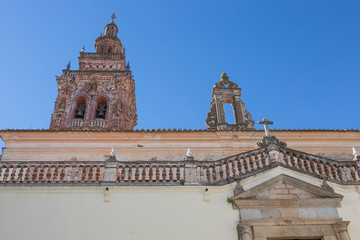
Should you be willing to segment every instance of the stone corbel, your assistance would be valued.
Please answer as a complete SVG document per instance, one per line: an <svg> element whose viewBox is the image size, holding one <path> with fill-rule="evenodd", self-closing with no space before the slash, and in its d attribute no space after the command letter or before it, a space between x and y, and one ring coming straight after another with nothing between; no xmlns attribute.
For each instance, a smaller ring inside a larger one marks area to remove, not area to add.
<svg viewBox="0 0 360 240"><path fill-rule="evenodd" d="M350 222L348 221L341 221L343 222L338 222L333 225L336 233L339 240L351 240L350 236L349 235L347 227Z"/></svg>
<svg viewBox="0 0 360 240"><path fill-rule="evenodd" d="M251 227L245 224L243 224L239 223L237 227L238 234L239 238L239 240L252 240L253 238L252 239L252 234Z"/></svg>

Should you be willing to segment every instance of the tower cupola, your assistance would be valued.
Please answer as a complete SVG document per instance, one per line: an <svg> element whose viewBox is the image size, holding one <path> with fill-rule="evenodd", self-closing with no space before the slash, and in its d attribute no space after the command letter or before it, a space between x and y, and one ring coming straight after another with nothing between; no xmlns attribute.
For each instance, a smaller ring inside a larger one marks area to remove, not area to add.
<svg viewBox="0 0 360 240"><path fill-rule="evenodd" d="M114 22L110 22L112 23L107 24L104 29L104 36L117 37L118 30L117 26Z"/></svg>
<svg viewBox="0 0 360 240"><path fill-rule="evenodd" d="M117 38L118 28L114 21L115 15L114 13L111 17L112 21L105 26L104 31L104 35L99 36L95 41L95 45L96 53L112 53L110 54L118 53L122 53L123 49L120 39Z"/></svg>

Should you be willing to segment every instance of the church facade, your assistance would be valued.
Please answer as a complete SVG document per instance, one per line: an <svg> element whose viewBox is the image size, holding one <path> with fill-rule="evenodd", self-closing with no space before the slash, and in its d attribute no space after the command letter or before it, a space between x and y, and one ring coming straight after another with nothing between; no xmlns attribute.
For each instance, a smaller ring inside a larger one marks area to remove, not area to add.
<svg viewBox="0 0 360 240"><path fill-rule="evenodd" d="M360 239L359 219L360 213L360 157L352 147L360 147L360 130L269 130L270 121L265 119L259 123L264 124L265 131L253 129L255 123L241 98L241 88L224 72L213 87L210 109L205 122L207 129L199 130L174 129L170 130L133 130L137 122L135 95L135 83L126 56L125 50L117 36L118 29L113 16L111 22L104 27L104 34L95 40L95 53L81 51L79 59L79 70L71 70L69 65L56 80L58 84L58 92L49 130L1 130L0 135L5 144L0 161L0 231L3 239L181 239L297 240L339 240ZM233 106L235 121L233 125L226 122L224 107L227 102Z"/></svg>

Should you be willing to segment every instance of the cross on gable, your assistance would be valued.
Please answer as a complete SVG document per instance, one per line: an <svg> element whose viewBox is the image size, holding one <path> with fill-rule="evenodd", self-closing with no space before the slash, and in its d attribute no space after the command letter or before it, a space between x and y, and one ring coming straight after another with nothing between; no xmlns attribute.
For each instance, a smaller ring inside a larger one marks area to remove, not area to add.
<svg viewBox="0 0 360 240"><path fill-rule="evenodd" d="M269 130L268 125L272 125L273 123L273 121L269 121L265 118L264 117L262 121L258 121L258 124L262 124L264 125L265 133L266 137L270 137L270 133Z"/></svg>

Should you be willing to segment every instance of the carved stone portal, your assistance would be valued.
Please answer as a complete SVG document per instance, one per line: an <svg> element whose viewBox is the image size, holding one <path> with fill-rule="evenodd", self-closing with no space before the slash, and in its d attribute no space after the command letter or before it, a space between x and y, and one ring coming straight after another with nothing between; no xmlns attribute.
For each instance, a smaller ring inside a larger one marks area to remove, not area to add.
<svg viewBox="0 0 360 240"><path fill-rule="evenodd" d="M245 105L240 98L241 94L241 90L236 83L229 81L229 78L226 73L222 73L220 82L215 83L214 87L212 91L212 96L213 100L210 104L210 110L207 115L206 125L209 129L220 130L239 130L252 129L254 125L254 122L251 117L251 114L246 111ZM224 107L224 103L230 103L232 106L234 112L235 124L228 124L226 121Z"/></svg>
<svg viewBox="0 0 360 240"><path fill-rule="evenodd" d="M293 239L326 240L350 240L350 238L347 227L350 222L341 220L336 209L342 205L339 204L343 196L326 187L319 187L303 181L299 179L285 175L280 175L271 179L245 191L238 191L231 199L234 208L239 210L240 216L240 220L237 226L239 240ZM242 185L240 180L237 185Z"/></svg>

